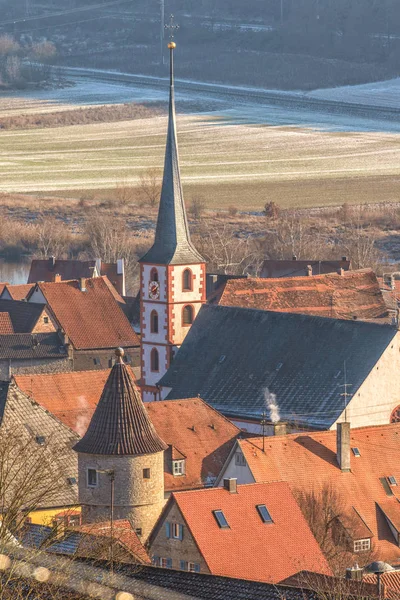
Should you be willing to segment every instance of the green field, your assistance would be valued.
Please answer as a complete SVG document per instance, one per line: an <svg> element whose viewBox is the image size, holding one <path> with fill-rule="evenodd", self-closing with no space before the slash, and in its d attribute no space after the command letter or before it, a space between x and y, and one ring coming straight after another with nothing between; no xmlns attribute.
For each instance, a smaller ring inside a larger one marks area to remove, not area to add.
<svg viewBox="0 0 400 600"><path fill-rule="evenodd" d="M306 129L236 124L232 121L191 115L178 115L178 132L183 183L187 200L200 193L210 208L225 208L232 204L241 209L259 209L266 201L273 200L284 206L316 206L366 202L397 201L400 177L400 135L385 133L326 133ZM80 195L89 190L113 190L119 185L137 186L141 174L148 168L162 168L166 131L166 117L158 116L154 118L120 122L25 130L0 131L0 191L27 193L65 193L70 196ZM9 114L25 110L22 104L9 109Z"/></svg>

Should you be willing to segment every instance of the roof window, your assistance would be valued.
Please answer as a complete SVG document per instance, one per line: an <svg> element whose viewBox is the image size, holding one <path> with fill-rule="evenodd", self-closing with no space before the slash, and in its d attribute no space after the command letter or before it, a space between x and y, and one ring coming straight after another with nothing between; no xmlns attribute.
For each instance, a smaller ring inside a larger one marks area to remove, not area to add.
<svg viewBox="0 0 400 600"><path fill-rule="evenodd" d="M388 479L389 483L391 486L395 486L397 485L397 481L395 477L396 476L389 476Z"/></svg>
<svg viewBox="0 0 400 600"><path fill-rule="evenodd" d="M273 523L272 517L271 516L268 510L265 505L257 505L256 507L263 522L266 523Z"/></svg>
<svg viewBox="0 0 400 600"><path fill-rule="evenodd" d="M218 361L220 364L224 362L226 358L226 355L222 355L219 357L219 361Z"/></svg>
<svg viewBox="0 0 400 600"><path fill-rule="evenodd" d="M45 436L41 436L37 435L36 438L36 443L39 445L44 445L46 440Z"/></svg>
<svg viewBox="0 0 400 600"><path fill-rule="evenodd" d="M282 368L283 364L282 362L279 362L276 366L275 370L278 371Z"/></svg>
<svg viewBox="0 0 400 600"><path fill-rule="evenodd" d="M67 480L68 484L72 485L76 485L77 483L77 479L74 477L68 477Z"/></svg>
<svg viewBox="0 0 400 600"><path fill-rule="evenodd" d="M382 485L387 496L389 496L389 497L394 495L388 482L388 479L385 477L379 478L379 479Z"/></svg>
<svg viewBox="0 0 400 600"><path fill-rule="evenodd" d="M352 448L353 453L355 457L360 457L361 455L361 454L358 448L357 447L353 447L355 448Z"/></svg>
<svg viewBox="0 0 400 600"><path fill-rule="evenodd" d="M215 518L220 528L230 528L228 523L222 510L215 510L213 511L212 511Z"/></svg>

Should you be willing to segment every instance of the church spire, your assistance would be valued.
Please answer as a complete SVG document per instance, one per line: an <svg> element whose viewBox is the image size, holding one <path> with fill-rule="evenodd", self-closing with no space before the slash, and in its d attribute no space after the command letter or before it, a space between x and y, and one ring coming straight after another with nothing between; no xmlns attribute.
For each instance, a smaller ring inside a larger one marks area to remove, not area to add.
<svg viewBox="0 0 400 600"><path fill-rule="evenodd" d="M176 124L174 92L174 51L177 45L173 40L172 32L177 26L173 25L173 19L171 15L171 23L168 27L171 31L171 37L168 47L170 51L170 88L169 107L168 128L161 196L154 243L152 247L140 261L149 263L162 264L192 264L205 262L191 242L181 183L179 163Z"/></svg>

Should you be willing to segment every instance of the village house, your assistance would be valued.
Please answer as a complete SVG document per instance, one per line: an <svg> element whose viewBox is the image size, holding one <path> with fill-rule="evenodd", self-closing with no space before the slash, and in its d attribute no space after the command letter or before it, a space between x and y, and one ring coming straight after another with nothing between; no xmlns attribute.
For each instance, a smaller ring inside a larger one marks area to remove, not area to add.
<svg viewBox="0 0 400 600"><path fill-rule="evenodd" d="M145 408L157 432L168 446L164 455L164 488L166 497L173 491L184 489L193 489L213 485L236 439L241 432L234 424L199 398L192 398L168 402L153 402L145 403ZM82 437L86 431L110 374L109 370L20 375L15 375L12 380L17 388ZM134 386L135 379L130 366L126 365L126 373Z"/></svg>
<svg viewBox="0 0 400 600"><path fill-rule="evenodd" d="M30 334L11 333L0 335L0 381L9 381L14 374L25 374L70 371L73 366L68 347L63 342L57 333L46 333Z"/></svg>
<svg viewBox="0 0 400 600"><path fill-rule="evenodd" d="M398 563L400 558L400 507L397 490L400 483L400 464L398 459L400 450L400 423L351 429L349 422L338 423L337 431L280 435L274 437L238 439L216 483L223 488L225 478L236 477L239 484L262 482L284 481L288 483L293 493L317 493L328 487L337 494L339 510L336 506L335 532L339 547L354 554L368 553L376 560Z"/></svg>
<svg viewBox="0 0 400 600"><path fill-rule="evenodd" d="M345 271L309 277L289 277L269 279L257 278L251 278L229 279L217 289L207 301L211 304L283 312L307 314L340 319L349 319L374 320L391 323L397 319L397 308L388 303L380 288L379 282L374 272L369 269L355 271Z"/></svg>
<svg viewBox="0 0 400 600"><path fill-rule="evenodd" d="M64 344L68 345L72 363L72 370L89 370L110 368L113 364L115 347L122 346L126 349L125 359L133 366L140 364L140 342L119 304L124 302L105 276L71 281L58 281L47 283L37 283L27 297L27 303L45 304L54 320L58 323L60 333L64 339Z"/></svg>
<svg viewBox="0 0 400 600"><path fill-rule="evenodd" d="M233 307L204 305L180 349L173 364L160 381L163 396L168 400L199 395L240 427L250 432L261 433L263 428L259 421L272 420L272 407L276 407L282 420L288 423L291 429L335 429L337 422L344 421L345 412L354 427L384 424L398 420L400 412L398 392L400 365L400 343L399 332L395 327L368 322L332 319L300 314L291 314ZM272 425L264 430L272 434Z"/></svg>
<svg viewBox="0 0 400 600"><path fill-rule="evenodd" d="M302 568L331 575L331 571L286 482L278 482L236 486L236 479L226 479L222 488L174 493L169 499L149 539L149 550L154 564L170 568L252 580L276 583L297 572Z"/></svg>
<svg viewBox="0 0 400 600"><path fill-rule="evenodd" d="M57 259L53 256L45 259L32 259L28 280L28 284L32 284L40 282L52 282L58 279L63 280L76 280L106 276L121 296L125 296L126 292L124 259L120 259L115 263L105 263L100 259L83 261L83 260L62 259Z"/></svg>
<svg viewBox="0 0 400 600"><path fill-rule="evenodd" d="M0 489L0 498L2 507L8 507L15 519L24 514L30 522L40 525L50 525L62 511L70 511L79 515L77 475L77 458L71 447L80 437L42 407L24 394L12 383L0 382L0 466L2 474L2 485ZM9 462L11 456L13 463Z"/></svg>
<svg viewBox="0 0 400 600"><path fill-rule="evenodd" d="M16 539L26 548L36 548L54 555L66 556L76 559L92 559L103 563L109 561L111 538L113 542L113 559L115 563L126 563L134 565L141 565L150 564L150 558L128 520L113 520L112 531L110 521L67 527L56 525L40 525L32 523L26 523L16 534Z"/></svg>
<svg viewBox="0 0 400 600"><path fill-rule="evenodd" d="M6 283L1 291L0 300L13 300L20 301L25 300L33 288L35 284L17 284L13 285Z"/></svg>
<svg viewBox="0 0 400 600"><path fill-rule="evenodd" d="M303 277L301 276L319 275L331 273L341 273L341 271L348 271L351 265L351 261L347 257L343 256L340 260L299 260L295 255L290 259L286 259L278 260L274 259L264 260L261 272L261 277L268 278Z"/></svg>
<svg viewBox="0 0 400 600"><path fill-rule="evenodd" d="M58 329L58 324L51 314L49 310L45 304L32 304L25 301L7 300L0 298L0 334L15 333L37 333L56 332Z"/></svg>

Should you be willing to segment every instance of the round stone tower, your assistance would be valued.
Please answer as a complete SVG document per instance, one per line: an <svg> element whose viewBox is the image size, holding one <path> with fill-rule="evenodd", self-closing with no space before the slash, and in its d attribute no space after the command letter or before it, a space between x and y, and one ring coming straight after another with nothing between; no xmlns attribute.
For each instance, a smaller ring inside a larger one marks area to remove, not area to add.
<svg viewBox="0 0 400 600"><path fill-rule="evenodd" d="M113 519L129 519L143 542L147 539L164 505L164 450L168 447L158 435L143 404L130 372L123 361L123 349L117 349L117 361L112 369L88 428L82 439L73 448L78 453L79 493L79 502L82 506L83 521L87 523L110 520L112 509Z"/></svg>

